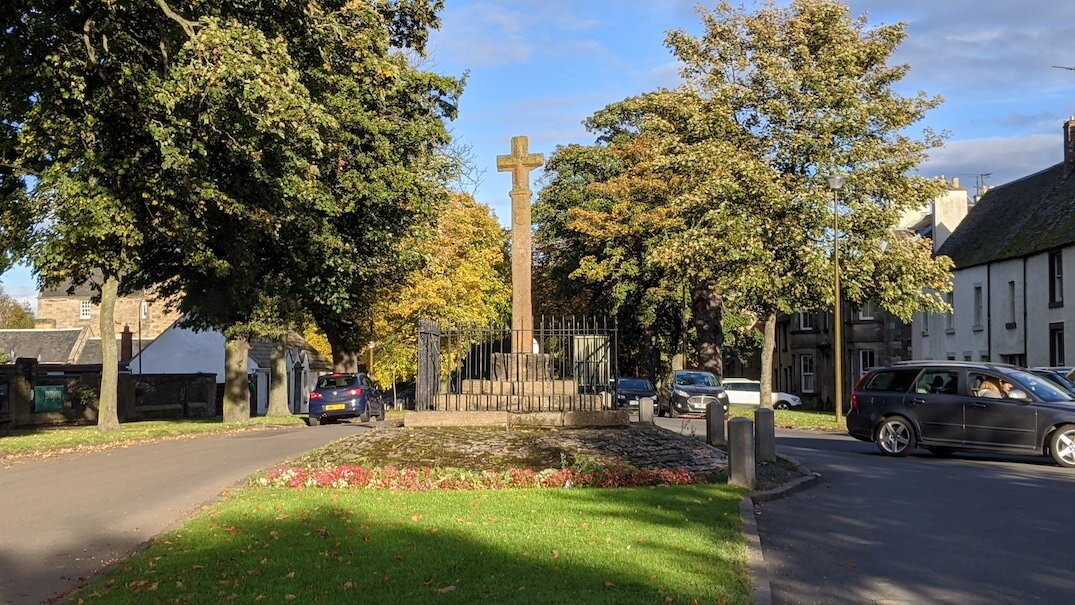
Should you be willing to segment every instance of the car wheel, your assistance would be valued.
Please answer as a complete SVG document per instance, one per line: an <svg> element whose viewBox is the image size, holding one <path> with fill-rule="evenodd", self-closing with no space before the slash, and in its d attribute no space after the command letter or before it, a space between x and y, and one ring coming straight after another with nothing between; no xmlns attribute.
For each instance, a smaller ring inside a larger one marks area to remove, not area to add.
<svg viewBox="0 0 1075 605"><path fill-rule="evenodd" d="M385 407L383 404L380 408L376 417L379 422L384 422L386 417L386 412Z"/></svg>
<svg viewBox="0 0 1075 605"><path fill-rule="evenodd" d="M785 410L789 409L790 406L788 402L782 401L780 401L775 404L774 408L780 410Z"/></svg>
<svg viewBox="0 0 1075 605"><path fill-rule="evenodd" d="M311 427L315 427L320 424L320 420L316 416L310 415L307 419L307 424Z"/></svg>
<svg viewBox="0 0 1075 605"><path fill-rule="evenodd" d="M368 405L365 410L361 413L360 418L361 422L368 422L370 418L370 411Z"/></svg>
<svg viewBox="0 0 1075 605"><path fill-rule="evenodd" d="M669 404L669 417L674 418L678 416L678 414L674 406L674 402L670 401Z"/></svg>
<svg viewBox="0 0 1075 605"><path fill-rule="evenodd" d="M1052 433L1049 442L1049 452L1053 459L1059 466L1071 468L1075 466L1075 425L1068 424L1060 427Z"/></svg>
<svg viewBox="0 0 1075 605"><path fill-rule="evenodd" d="M875 443L884 454L891 456L906 456L914 451L916 443L916 436L913 428L905 418L898 416L891 416L883 420L876 433Z"/></svg>
<svg viewBox="0 0 1075 605"><path fill-rule="evenodd" d="M927 447L926 449L933 455L937 457L948 457L952 455L955 451L955 449L950 447Z"/></svg>

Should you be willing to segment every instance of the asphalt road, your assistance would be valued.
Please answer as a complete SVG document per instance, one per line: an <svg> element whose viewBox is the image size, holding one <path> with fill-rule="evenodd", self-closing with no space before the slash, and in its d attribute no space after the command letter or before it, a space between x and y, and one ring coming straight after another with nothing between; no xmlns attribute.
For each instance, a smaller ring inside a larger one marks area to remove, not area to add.
<svg viewBox="0 0 1075 605"><path fill-rule="evenodd" d="M754 507L775 604L821 603L1070 603L1075 601L1075 548L1068 549L1068 540L1075 541L1072 505L1075 494L1075 470L1057 468L1046 457L1019 457L960 452L945 460L924 452L907 458L884 457L875 446L843 435L800 431L778 431L778 451L823 474L823 481L814 488ZM700 421L659 419L663 426L704 436L704 425Z"/></svg>
<svg viewBox="0 0 1075 605"><path fill-rule="evenodd" d="M85 454L21 462L0 471L0 603L39 603L66 593L110 562L125 558L152 537L168 529L256 471L339 438L368 429L360 425L342 424L318 427L245 432L238 434L142 444Z"/></svg>

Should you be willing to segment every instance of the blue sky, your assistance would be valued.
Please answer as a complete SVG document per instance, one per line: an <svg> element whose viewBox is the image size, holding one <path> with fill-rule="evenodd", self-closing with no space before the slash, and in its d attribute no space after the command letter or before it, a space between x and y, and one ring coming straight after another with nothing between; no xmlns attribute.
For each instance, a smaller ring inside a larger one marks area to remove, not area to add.
<svg viewBox="0 0 1075 605"><path fill-rule="evenodd" d="M471 148L480 180L473 191L479 201L489 204L505 226L510 220L510 174L496 172L495 155L509 152L511 135L529 135L531 152L550 154L558 144L593 142L580 122L601 107L635 94L678 84L678 66L662 43L669 28L699 31L699 20L693 9L696 0L446 0L442 30L433 34L426 68L449 74L470 73L457 121L450 125L457 140ZM1075 112L1075 71L1052 69L1052 65L1075 66L1075 3L1053 0L851 0L851 9L875 24L906 21L909 37L893 59L912 66L900 89L907 95L920 90L944 96L945 103L931 114L923 125L950 132L948 143L921 168L921 174L956 176L971 190L979 173L992 173L987 182L995 186L1054 164L1062 158L1061 123ZM16 268L0 278L4 289L23 300L33 301L35 286L27 268Z"/></svg>

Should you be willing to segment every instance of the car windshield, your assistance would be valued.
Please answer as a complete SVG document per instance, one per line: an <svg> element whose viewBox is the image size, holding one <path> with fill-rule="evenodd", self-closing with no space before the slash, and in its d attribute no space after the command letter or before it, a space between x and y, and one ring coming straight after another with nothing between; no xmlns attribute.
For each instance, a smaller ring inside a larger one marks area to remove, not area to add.
<svg viewBox="0 0 1075 605"><path fill-rule="evenodd" d="M316 388L338 388L350 386L355 382L356 376L355 374L335 374L329 375L320 376L317 381Z"/></svg>
<svg viewBox="0 0 1075 605"><path fill-rule="evenodd" d="M679 386L721 386L716 376L708 372L680 372L675 374L675 384Z"/></svg>
<svg viewBox="0 0 1075 605"><path fill-rule="evenodd" d="M1006 373L1013 378L1024 388L1031 392L1043 401L1049 402L1070 401L1073 399L1073 395L1068 393L1048 379L1037 376L1031 373L1019 370L1011 370Z"/></svg>
<svg viewBox="0 0 1075 605"><path fill-rule="evenodd" d="M618 382L618 387L621 389L636 390L653 390L651 383L647 380L643 379L625 378L621 378Z"/></svg>
<svg viewBox="0 0 1075 605"><path fill-rule="evenodd" d="M1041 373L1041 375L1059 385L1070 392L1075 393L1075 384L1059 371L1054 371L1048 370Z"/></svg>

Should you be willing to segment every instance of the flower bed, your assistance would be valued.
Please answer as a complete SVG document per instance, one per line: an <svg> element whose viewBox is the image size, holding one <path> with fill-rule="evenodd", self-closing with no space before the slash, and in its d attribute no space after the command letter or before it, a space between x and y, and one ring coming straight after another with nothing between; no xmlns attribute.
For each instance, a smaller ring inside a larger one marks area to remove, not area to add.
<svg viewBox="0 0 1075 605"><path fill-rule="evenodd" d="M711 482L710 477L690 473L682 468L676 469L642 470L631 467L584 469L569 467L558 469L547 469L537 472L527 469L516 469L500 472L486 471L478 472L460 469L419 467L365 467L345 465L319 467L286 467L276 469L257 479L257 483L263 486L302 488L312 487L389 489L409 491L528 488L613 487L632 487L662 485L686 485Z"/></svg>

